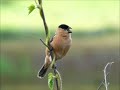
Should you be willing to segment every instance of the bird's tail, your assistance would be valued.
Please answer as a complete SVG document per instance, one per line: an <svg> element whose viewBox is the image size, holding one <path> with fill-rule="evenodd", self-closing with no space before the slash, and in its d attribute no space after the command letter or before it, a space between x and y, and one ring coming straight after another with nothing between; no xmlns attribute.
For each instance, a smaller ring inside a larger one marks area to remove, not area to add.
<svg viewBox="0 0 120 90"><path fill-rule="evenodd" d="M50 68L45 66L47 65L44 64L39 71L37 77L39 78L43 78L45 75L47 71L48 68Z"/></svg>

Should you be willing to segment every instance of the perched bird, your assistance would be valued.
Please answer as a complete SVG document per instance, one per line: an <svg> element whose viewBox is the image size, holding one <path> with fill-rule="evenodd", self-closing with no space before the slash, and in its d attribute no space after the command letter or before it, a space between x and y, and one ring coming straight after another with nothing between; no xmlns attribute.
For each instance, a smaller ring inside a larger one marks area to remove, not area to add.
<svg viewBox="0 0 120 90"><path fill-rule="evenodd" d="M69 29L73 29L72 28L65 24L62 24L58 26L58 28L55 33L55 36L51 39L50 44L52 47L54 51L55 57L55 61L56 61L64 57L67 53L71 45L72 41L71 35L72 31ZM52 61L50 54L50 51L47 47L45 52L46 54L45 61L43 65L39 71L37 76L40 78L44 77L46 72L50 65Z"/></svg>

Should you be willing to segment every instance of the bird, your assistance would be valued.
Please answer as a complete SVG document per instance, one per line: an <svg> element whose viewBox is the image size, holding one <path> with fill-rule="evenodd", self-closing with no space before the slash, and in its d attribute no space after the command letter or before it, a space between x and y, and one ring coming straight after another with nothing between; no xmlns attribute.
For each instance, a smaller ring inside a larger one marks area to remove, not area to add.
<svg viewBox="0 0 120 90"><path fill-rule="evenodd" d="M50 41L50 45L52 46L55 56L55 61L62 59L67 53L70 48L70 47L72 43L71 33L72 33L71 29L73 29L71 27L65 24L60 24L57 29L54 36ZM44 63L40 70L38 72L37 77L39 78L43 78L45 75L52 61L50 53L50 50L47 48L46 47L45 54L46 54Z"/></svg>

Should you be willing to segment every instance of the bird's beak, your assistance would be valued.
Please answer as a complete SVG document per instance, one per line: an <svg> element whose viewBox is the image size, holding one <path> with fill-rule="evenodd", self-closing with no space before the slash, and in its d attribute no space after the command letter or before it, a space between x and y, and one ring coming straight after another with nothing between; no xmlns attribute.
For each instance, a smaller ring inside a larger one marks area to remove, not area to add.
<svg viewBox="0 0 120 90"><path fill-rule="evenodd" d="M72 31L70 30L68 30L68 33L72 33Z"/></svg>
<svg viewBox="0 0 120 90"><path fill-rule="evenodd" d="M68 33L72 33L73 32L69 29L73 29L70 27L69 26Z"/></svg>

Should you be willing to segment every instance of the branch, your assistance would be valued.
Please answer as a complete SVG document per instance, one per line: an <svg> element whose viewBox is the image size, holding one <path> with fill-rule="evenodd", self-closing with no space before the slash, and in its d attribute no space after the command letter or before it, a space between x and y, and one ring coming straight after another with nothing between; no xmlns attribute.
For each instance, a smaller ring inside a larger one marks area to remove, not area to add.
<svg viewBox="0 0 120 90"><path fill-rule="evenodd" d="M51 66L54 71L54 74L55 76L58 75L58 78L55 78L57 90L61 90L62 88L60 87L62 87L62 83L60 74L57 70L55 64L55 56L54 51L51 45L50 44L50 37L48 28L45 17L44 12L42 5L42 0L38 0L38 5L36 0L35 0L36 5L39 10L40 15L43 21L44 26L45 30L46 38L46 43L43 43L45 42L41 39L40 39L43 44L50 50L50 55L52 59L52 61ZM59 83L58 81L59 78L61 82L60 82L61 85L57 84Z"/></svg>
<svg viewBox="0 0 120 90"><path fill-rule="evenodd" d="M42 5L42 0L38 0L39 5L37 7L39 10L40 15L43 21L44 26L46 35L46 39L49 35L49 31L48 28L45 17Z"/></svg>
<svg viewBox="0 0 120 90"><path fill-rule="evenodd" d="M43 44L44 45L50 50L49 46L47 45L46 44L41 38L40 40Z"/></svg>
<svg viewBox="0 0 120 90"><path fill-rule="evenodd" d="M36 5L37 6L38 6L37 3L37 2L38 1L34 0Z"/></svg>
<svg viewBox="0 0 120 90"><path fill-rule="evenodd" d="M62 90L62 79L60 74L58 70L56 69L54 69L56 74L58 75L58 79L60 80L57 81L61 82L57 85L59 85L59 90Z"/></svg>
<svg viewBox="0 0 120 90"><path fill-rule="evenodd" d="M45 30L46 36L47 37L48 37L49 31L48 32L48 27L45 19L44 12L42 7L41 5L41 9L38 10L40 10L40 14L43 20Z"/></svg>
<svg viewBox="0 0 120 90"><path fill-rule="evenodd" d="M97 90L101 90L100 89L104 84L105 79L103 79L101 83L97 89ZM108 73L107 73L106 77L110 74Z"/></svg>
<svg viewBox="0 0 120 90"><path fill-rule="evenodd" d="M38 0L39 5L41 5L42 4L42 0Z"/></svg>
<svg viewBox="0 0 120 90"><path fill-rule="evenodd" d="M103 72L104 70L104 79L103 80L97 89L98 90L100 90L103 85L105 86L106 90L108 90L108 88L109 82L107 82L107 78L110 73L110 70L107 72L107 69L109 65L110 67L109 68L111 69L112 64L115 62L108 62L105 66Z"/></svg>
<svg viewBox="0 0 120 90"><path fill-rule="evenodd" d="M106 76L107 70L107 68L110 64L110 68L111 66L114 62L108 62L104 69L104 75L105 85L104 83L106 90L108 90L108 87L109 83L107 81L107 74Z"/></svg>

